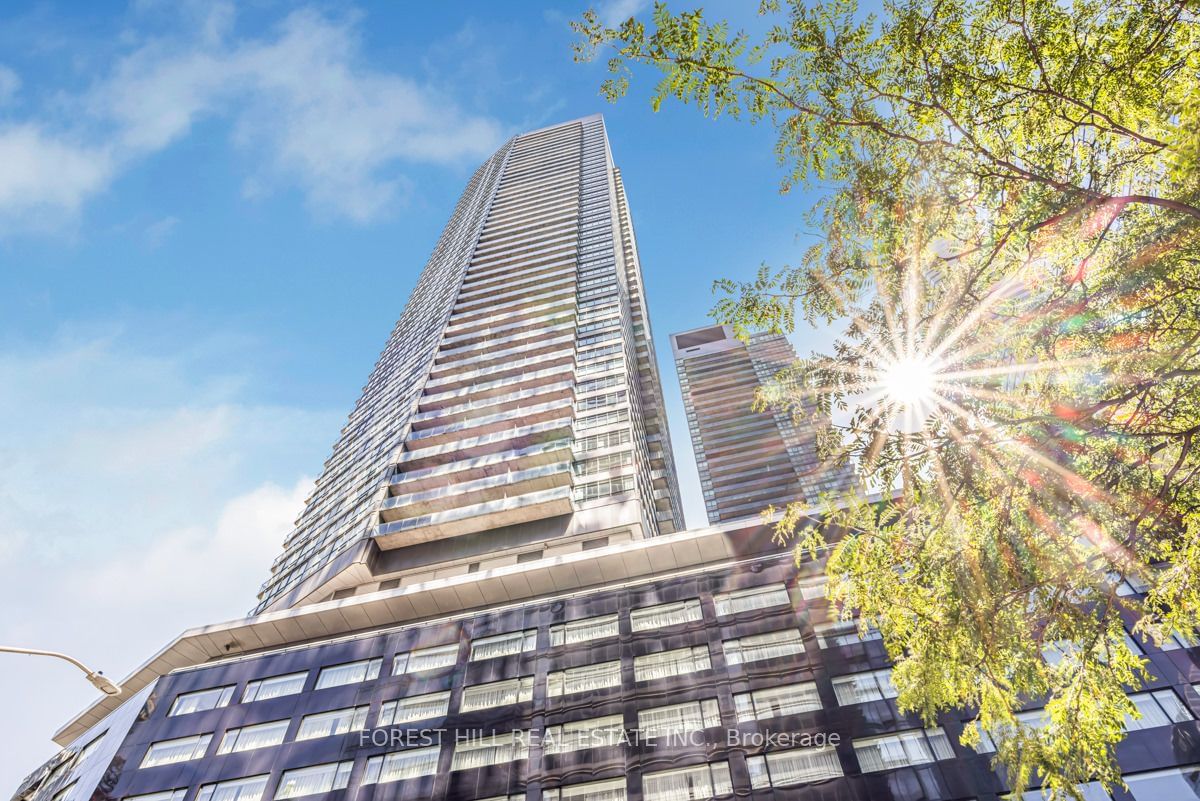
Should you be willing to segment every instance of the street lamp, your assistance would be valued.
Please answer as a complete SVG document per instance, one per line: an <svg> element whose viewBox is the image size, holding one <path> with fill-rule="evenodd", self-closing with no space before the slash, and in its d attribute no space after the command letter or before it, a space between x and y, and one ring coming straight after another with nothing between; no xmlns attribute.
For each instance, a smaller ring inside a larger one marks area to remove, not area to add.
<svg viewBox="0 0 1200 801"><path fill-rule="evenodd" d="M92 670L82 663L69 655L51 651L5 646L0 646L0 652L14 653L38 656L48 656L64 660L72 664L85 673L89 682L106 695L115 697L121 695L122 689L119 685L111 681L100 672Z"/></svg>

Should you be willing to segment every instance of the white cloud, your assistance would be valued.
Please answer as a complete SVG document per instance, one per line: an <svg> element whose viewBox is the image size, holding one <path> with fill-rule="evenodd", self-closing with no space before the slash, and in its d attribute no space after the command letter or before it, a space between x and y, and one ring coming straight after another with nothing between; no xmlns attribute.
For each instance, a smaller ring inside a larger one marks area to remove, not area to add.
<svg viewBox="0 0 1200 801"><path fill-rule="evenodd" d="M607 0L598 4L596 11L601 21L606 25L611 27L616 26L626 21L629 17L634 16L649 7L649 0Z"/></svg>
<svg viewBox="0 0 1200 801"><path fill-rule="evenodd" d="M316 469L342 414L244 402L237 377L202 378L192 356L157 357L119 333L0 354L0 609L0 642L65 651L118 679L187 627L245 615L311 485L304 472ZM0 685L10 688L5 701L6 748L0 754L0 785L13 786L55 749L48 739L55 729L91 700L95 691L66 665L20 657L0 657ZM196 356L202 360L224 345L199 343Z"/></svg>
<svg viewBox="0 0 1200 801"><path fill-rule="evenodd" d="M311 9L296 10L263 37L237 37L230 5L218 5L186 25L187 34L131 38L139 43L114 63L109 73L85 93L62 105L72 110L70 118L57 126L33 119L0 131L0 158L7 154L23 168L0 171L0 223L26 227L35 214L58 221L72 218L82 203L107 187L118 173L190 134L197 121L214 117L229 121L232 141L258 166L247 179L247 195L259 195L283 187L297 187L317 213L368 223L395 208L409 182L403 169L416 163L453 164L482 159L498 146L504 131L494 119L461 111L453 99L406 75L367 67L362 54L358 19L334 19Z"/></svg>
<svg viewBox="0 0 1200 801"><path fill-rule="evenodd" d="M163 245L180 222L178 218L173 216L167 216L152 223L146 227L142 234L143 240L150 250L155 250Z"/></svg>

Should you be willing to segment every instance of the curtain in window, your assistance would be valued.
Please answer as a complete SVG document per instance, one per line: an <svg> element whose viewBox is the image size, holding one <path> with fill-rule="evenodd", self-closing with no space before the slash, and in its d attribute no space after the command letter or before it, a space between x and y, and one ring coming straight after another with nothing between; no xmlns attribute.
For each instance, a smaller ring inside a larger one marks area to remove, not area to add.
<svg viewBox="0 0 1200 801"><path fill-rule="evenodd" d="M642 710L638 714L638 725L640 730L652 736L681 732L695 731L706 728L711 725L719 725L719 715L713 723L711 711L707 716L701 701Z"/></svg>
<svg viewBox="0 0 1200 801"><path fill-rule="evenodd" d="M887 698L894 698L897 694L891 680L891 670L882 670L837 677L833 679L834 692L840 705L849 705Z"/></svg>
<svg viewBox="0 0 1200 801"><path fill-rule="evenodd" d="M533 650L534 646L533 640L536 635L536 631L520 631L481 639L476 641L472 644L470 656L470 660L481 660L516 654L520 653L525 650Z"/></svg>
<svg viewBox="0 0 1200 801"><path fill-rule="evenodd" d="M489 738L468 740L456 744L451 766L451 770L463 770L528 759L528 741L527 732L516 733Z"/></svg>
<svg viewBox="0 0 1200 801"><path fill-rule="evenodd" d="M619 633L618 615L614 614L579 620L551 627L551 646L575 644L606 637L616 637Z"/></svg>
<svg viewBox="0 0 1200 801"><path fill-rule="evenodd" d="M352 762L330 763L283 772L275 797L276 801L303 796L328 792L335 789L342 789L347 785Z"/></svg>
<svg viewBox="0 0 1200 801"><path fill-rule="evenodd" d="M793 751L766 755L766 763L771 786L781 786L818 781L844 775L835 749L831 747Z"/></svg>
<svg viewBox="0 0 1200 801"><path fill-rule="evenodd" d="M283 742L290 721L284 720L251 726L229 731L225 735L218 753L223 754L250 750L277 745Z"/></svg>
<svg viewBox="0 0 1200 801"><path fill-rule="evenodd" d="M366 660L323 668L320 672L315 689L320 689L356 683L377 678L381 660L377 659Z"/></svg>
<svg viewBox="0 0 1200 801"><path fill-rule="evenodd" d="M469 711L519 703L530 700L532 696L532 676L523 678L465 687L460 705L460 711Z"/></svg>
<svg viewBox="0 0 1200 801"><path fill-rule="evenodd" d="M807 682L787 686L754 691L751 695L752 701L752 714L748 719L765 719L821 709L822 705L814 682Z"/></svg>
<svg viewBox="0 0 1200 801"><path fill-rule="evenodd" d="M699 600L694 599L686 601L655 606L632 610L630 614L632 630L637 631L653 630L658 628L682 624L688 622L700 620L702 616Z"/></svg>
<svg viewBox="0 0 1200 801"><path fill-rule="evenodd" d="M625 779L615 779L605 781L565 786L553 792L557 801L625 801L626 796Z"/></svg>
<svg viewBox="0 0 1200 801"><path fill-rule="evenodd" d="M723 616L781 605L790 605L790 597L785 586L781 584L775 584L762 587L735 591L714 596L717 616Z"/></svg>
<svg viewBox="0 0 1200 801"><path fill-rule="evenodd" d="M427 694L385 703L381 709L378 726L384 726L444 716L448 713L450 691Z"/></svg>
<svg viewBox="0 0 1200 801"><path fill-rule="evenodd" d="M263 700L295 694L302 691L307 676L307 672L269 678L251 682L247 686L245 701Z"/></svg>
<svg viewBox="0 0 1200 801"><path fill-rule="evenodd" d="M624 735L623 715L614 715L569 723L547 728L542 739L543 753L548 754L566 753L582 749L620 745Z"/></svg>
<svg viewBox="0 0 1200 801"><path fill-rule="evenodd" d="M911 765L923 764L935 761L934 756L926 740L923 732L905 732L896 735L855 741L853 745L863 772L873 772Z"/></svg>
<svg viewBox="0 0 1200 801"><path fill-rule="evenodd" d="M800 653L804 651L803 641L799 631L789 629L782 631L750 636L724 643L726 658L730 665L758 661Z"/></svg>
<svg viewBox="0 0 1200 801"><path fill-rule="evenodd" d="M645 774L643 778L644 801L705 801L717 795L723 795L731 792L727 766L724 762L711 765L702 765L689 768Z"/></svg>
<svg viewBox="0 0 1200 801"><path fill-rule="evenodd" d="M711 667L706 646L680 649L635 658L634 668L636 681L643 681L674 676L708 669Z"/></svg>
<svg viewBox="0 0 1200 801"><path fill-rule="evenodd" d="M140 766L143 768L191 760L202 757L206 751L213 735L206 734L155 743L149 748Z"/></svg>
<svg viewBox="0 0 1200 801"><path fill-rule="evenodd" d="M304 717L295 738L297 741L342 734L351 731L360 730L364 727L366 717L369 707L362 706L355 708L348 708Z"/></svg>
<svg viewBox="0 0 1200 801"><path fill-rule="evenodd" d="M393 668L393 675L418 672L453 666L457 660L458 644L453 644L445 646L416 650L409 653L397 655Z"/></svg>
<svg viewBox="0 0 1200 801"><path fill-rule="evenodd" d="M549 674L547 681L547 691L550 696L571 694L617 686L621 683L620 661L615 661L567 669Z"/></svg>
<svg viewBox="0 0 1200 801"><path fill-rule="evenodd" d="M412 749L369 758L363 784L390 782L430 775L436 772L439 754L437 745L425 748Z"/></svg>
<svg viewBox="0 0 1200 801"><path fill-rule="evenodd" d="M197 796L197 801L259 801L267 783L269 775L263 775L202 786Z"/></svg>

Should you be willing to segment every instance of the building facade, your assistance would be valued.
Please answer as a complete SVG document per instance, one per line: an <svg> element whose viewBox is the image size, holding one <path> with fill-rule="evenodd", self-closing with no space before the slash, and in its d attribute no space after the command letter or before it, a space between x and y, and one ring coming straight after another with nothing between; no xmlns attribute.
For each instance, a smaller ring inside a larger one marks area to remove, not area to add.
<svg viewBox="0 0 1200 801"><path fill-rule="evenodd" d="M781 509L795 500L815 505L822 495L847 492L854 484L850 468L825 461L818 456L813 427L805 421L795 420L785 411L756 411L753 407L756 390L797 358L786 337L775 334L757 334L745 342L738 339L730 326L717 325L671 335L671 341L709 522L713 524L757 515L770 505Z"/></svg>
<svg viewBox="0 0 1200 801"><path fill-rule="evenodd" d="M655 536L682 528L682 514L632 222L601 117L595 116L514 137L474 173L295 525L260 592L257 613L413 581L432 569L442 575L536 555L540 551L564 552L609 538L613 541Z"/></svg>
<svg viewBox="0 0 1200 801"><path fill-rule="evenodd" d="M958 742L971 713L946 713L932 726L897 710L882 643L828 609L819 561L799 564L775 543L770 526L754 517L693 530L682 530L633 232L619 174L613 168L599 117L515 137L476 174L374 373L252 616L185 631L123 680L124 696L102 698L62 727L55 738L64 750L24 781L13 801L693 801L780 798L801 801L997 801L1006 785L991 769L986 741L976 753ZM1200 798L1200 650L1182 641L1161 649L1142 642L1156 681L1134 697L1144 715L1117 752L1132 790L1113 793L1114 801L1177 801ZM1108 797L1088 786L1087 801Z"/></svg>

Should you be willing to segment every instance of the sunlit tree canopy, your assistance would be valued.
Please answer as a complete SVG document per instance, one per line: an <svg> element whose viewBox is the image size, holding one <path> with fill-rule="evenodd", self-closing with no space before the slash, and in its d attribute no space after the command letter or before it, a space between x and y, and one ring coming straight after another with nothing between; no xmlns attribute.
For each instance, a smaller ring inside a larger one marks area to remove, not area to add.
<svg viewBox="0 0 1200 801"><path fill-rule="evenodd" d="M754 38L698 11L676 13L659 3L649 21L633 19L609 29L591 12L577 22L579 58L606 57L611 75L601 90L614 101L643 76L656 82L653 105L672 100L774 126L785 191L798 182L829 188L810 216L822 237L794 266L763 267L753 282L718 281L715 316L744 333L814 324L846 327L832 353L805 358L760 393L760 402L820 421L834 416L820 443L826 461L853 460L865 484L885 499L830 498L822 514L854 533L829 545L798 504L787 509L778 532L806 556L828 551L831 597L844 612L878 628L893 659L900 707L932 716L948 709L972 709L998 746L996 759L1014 790L1041 785L1054 797L1074 797L1081 782L1121 783L1114 750L1134 709L1126 693L1154 679L1137 643L1193 642L1200 617L1200 91L1200 2L1014 0L889 2L874 16L845 1L763 5L764 33ZM1037 726L1015 716L1032 705L1045 708ZM972 746L981 729L968 726L963 741Z"/></svg>

